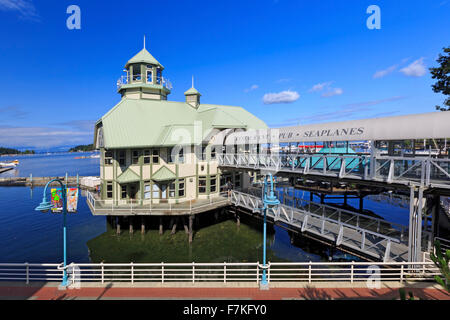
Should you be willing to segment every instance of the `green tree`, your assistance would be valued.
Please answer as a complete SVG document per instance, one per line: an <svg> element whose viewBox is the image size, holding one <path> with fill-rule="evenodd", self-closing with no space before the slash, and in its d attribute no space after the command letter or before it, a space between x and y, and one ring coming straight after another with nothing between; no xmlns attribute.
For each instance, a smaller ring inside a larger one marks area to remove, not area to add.
<svg viewBox="0 0 450 320"><path fill-rule="evenodd" d="M437 93L441 93L446 96L447 96L444 101L443 106L436 106L436 110L445 111L450 111L450 50L450 46L446 48L443 48L444 54L445 55L439 54L437 61L440 65L439 67L431 68L430 69L431 74L433 79L435 79L438 81L432 85L433 91Z"/></svg>
<svg viewBox="0 0 450 320"><path fill-rule="evenodd" d="M434 263L439 269L443 276L443 277L436 275L434 279L450 293L450 272L449 268L450 254L450 250L446 250L444 253L441 248L440 241L435 239L435 248L434 253L430 254L431 259Z"/></svg>

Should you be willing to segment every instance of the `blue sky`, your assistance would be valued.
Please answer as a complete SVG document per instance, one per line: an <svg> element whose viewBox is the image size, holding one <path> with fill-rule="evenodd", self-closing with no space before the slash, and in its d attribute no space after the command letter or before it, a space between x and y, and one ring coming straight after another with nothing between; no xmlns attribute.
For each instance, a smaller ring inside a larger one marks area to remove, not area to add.
<svg viewBox="0 0 450 320"><path fill-rule="evenodd" d="M126 62L142 48L143 35L147 35L147 48L165 67L165 74L174 86L169 100L182 101L194 74L196 87L202 94L202 102L207 103L242 106L265 121L271 127L434 111L434 106L442 102L444 97L431 91L432 80L427 68L437 65L435 61L444 46L450 45L450 0L408 1L323 0L311 1L264 0L256 1L102 1L0 0L0 146L49 148L92 142L93 123L118 102L120 97L116 92L116 84ZM70 30L66 28L67 6L77 4L81 10L81 30ZM381 29L369 30L366 25L368 5L377 4L381 10Z"/></svg>

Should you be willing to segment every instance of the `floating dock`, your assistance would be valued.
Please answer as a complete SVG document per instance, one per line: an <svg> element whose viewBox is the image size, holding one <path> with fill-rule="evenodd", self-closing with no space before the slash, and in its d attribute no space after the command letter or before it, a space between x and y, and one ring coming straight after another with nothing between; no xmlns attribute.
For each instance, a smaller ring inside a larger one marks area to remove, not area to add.
<svg viewBox="0 0 450 320"><path fill-rule="evenodd" d="M50 181L54 179L58 179L66 183L68 186L73 187L79 186L82 189L95 190L96 184L91 182L94 179L100 179L97 177L66 176L44 177L31 177L14 177L0 178L0 186L25 186L29 187L40 186L44 186Z"/></svg>

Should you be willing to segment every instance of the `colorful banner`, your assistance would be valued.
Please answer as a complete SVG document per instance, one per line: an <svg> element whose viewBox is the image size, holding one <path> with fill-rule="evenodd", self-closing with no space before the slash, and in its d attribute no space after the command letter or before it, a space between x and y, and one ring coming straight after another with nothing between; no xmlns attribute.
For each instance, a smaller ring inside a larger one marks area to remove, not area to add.
<svg viewBox="0 0 450 320"><path fill-rule="evenodd" d="M53 207L52 207L51 211L54 213L62 213L63 207L63 201L61 188L52 188L51 191L51 203ZM69 188L68 187L66 196L67 202L67 212L70 213L76 213L77 211L78 199L78 188Z"/></svg>
<svg viewBox="0 0 450 320"><path fill-rule="evenodd" d="M58 213L62 212L63 206L62 192L61 188L52 188L51 191L51 203L53 207L52 207L51 211L54 213Z"/></svg>
<svg viewBox="0 0 450 320"><path fill-rule="evenodd" d="M75 213L77 212L78 196L78 188L68 188L67 191L67 212L71 213Z"/></svg>

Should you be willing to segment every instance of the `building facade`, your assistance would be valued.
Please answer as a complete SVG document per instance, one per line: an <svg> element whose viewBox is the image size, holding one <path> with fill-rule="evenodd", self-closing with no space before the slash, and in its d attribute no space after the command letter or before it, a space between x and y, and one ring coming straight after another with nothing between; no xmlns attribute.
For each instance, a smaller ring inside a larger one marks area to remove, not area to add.
<svg viewBox="0 0 450 320"><path fill-rule="evenodd" d="M125 75L121 77L117 83L121 101L95 123L94 146L101 151L100 169L101 185L100 199L113 207L133 203L144 206L149 204L176 203L206 199L218 195L226 182L231 181L236 188L246 187L250 179L249 175L236 172L222 172L216 159L217 154L225 149L213 139L219 135L225 136L234 132L267 128L264 122L240 107L206 104L200 103L201 94L192 86L185 94L185 102L176 102L166 100L172 89L170 81L163 76L164 67L144 48L125 65Z"/></svg>

